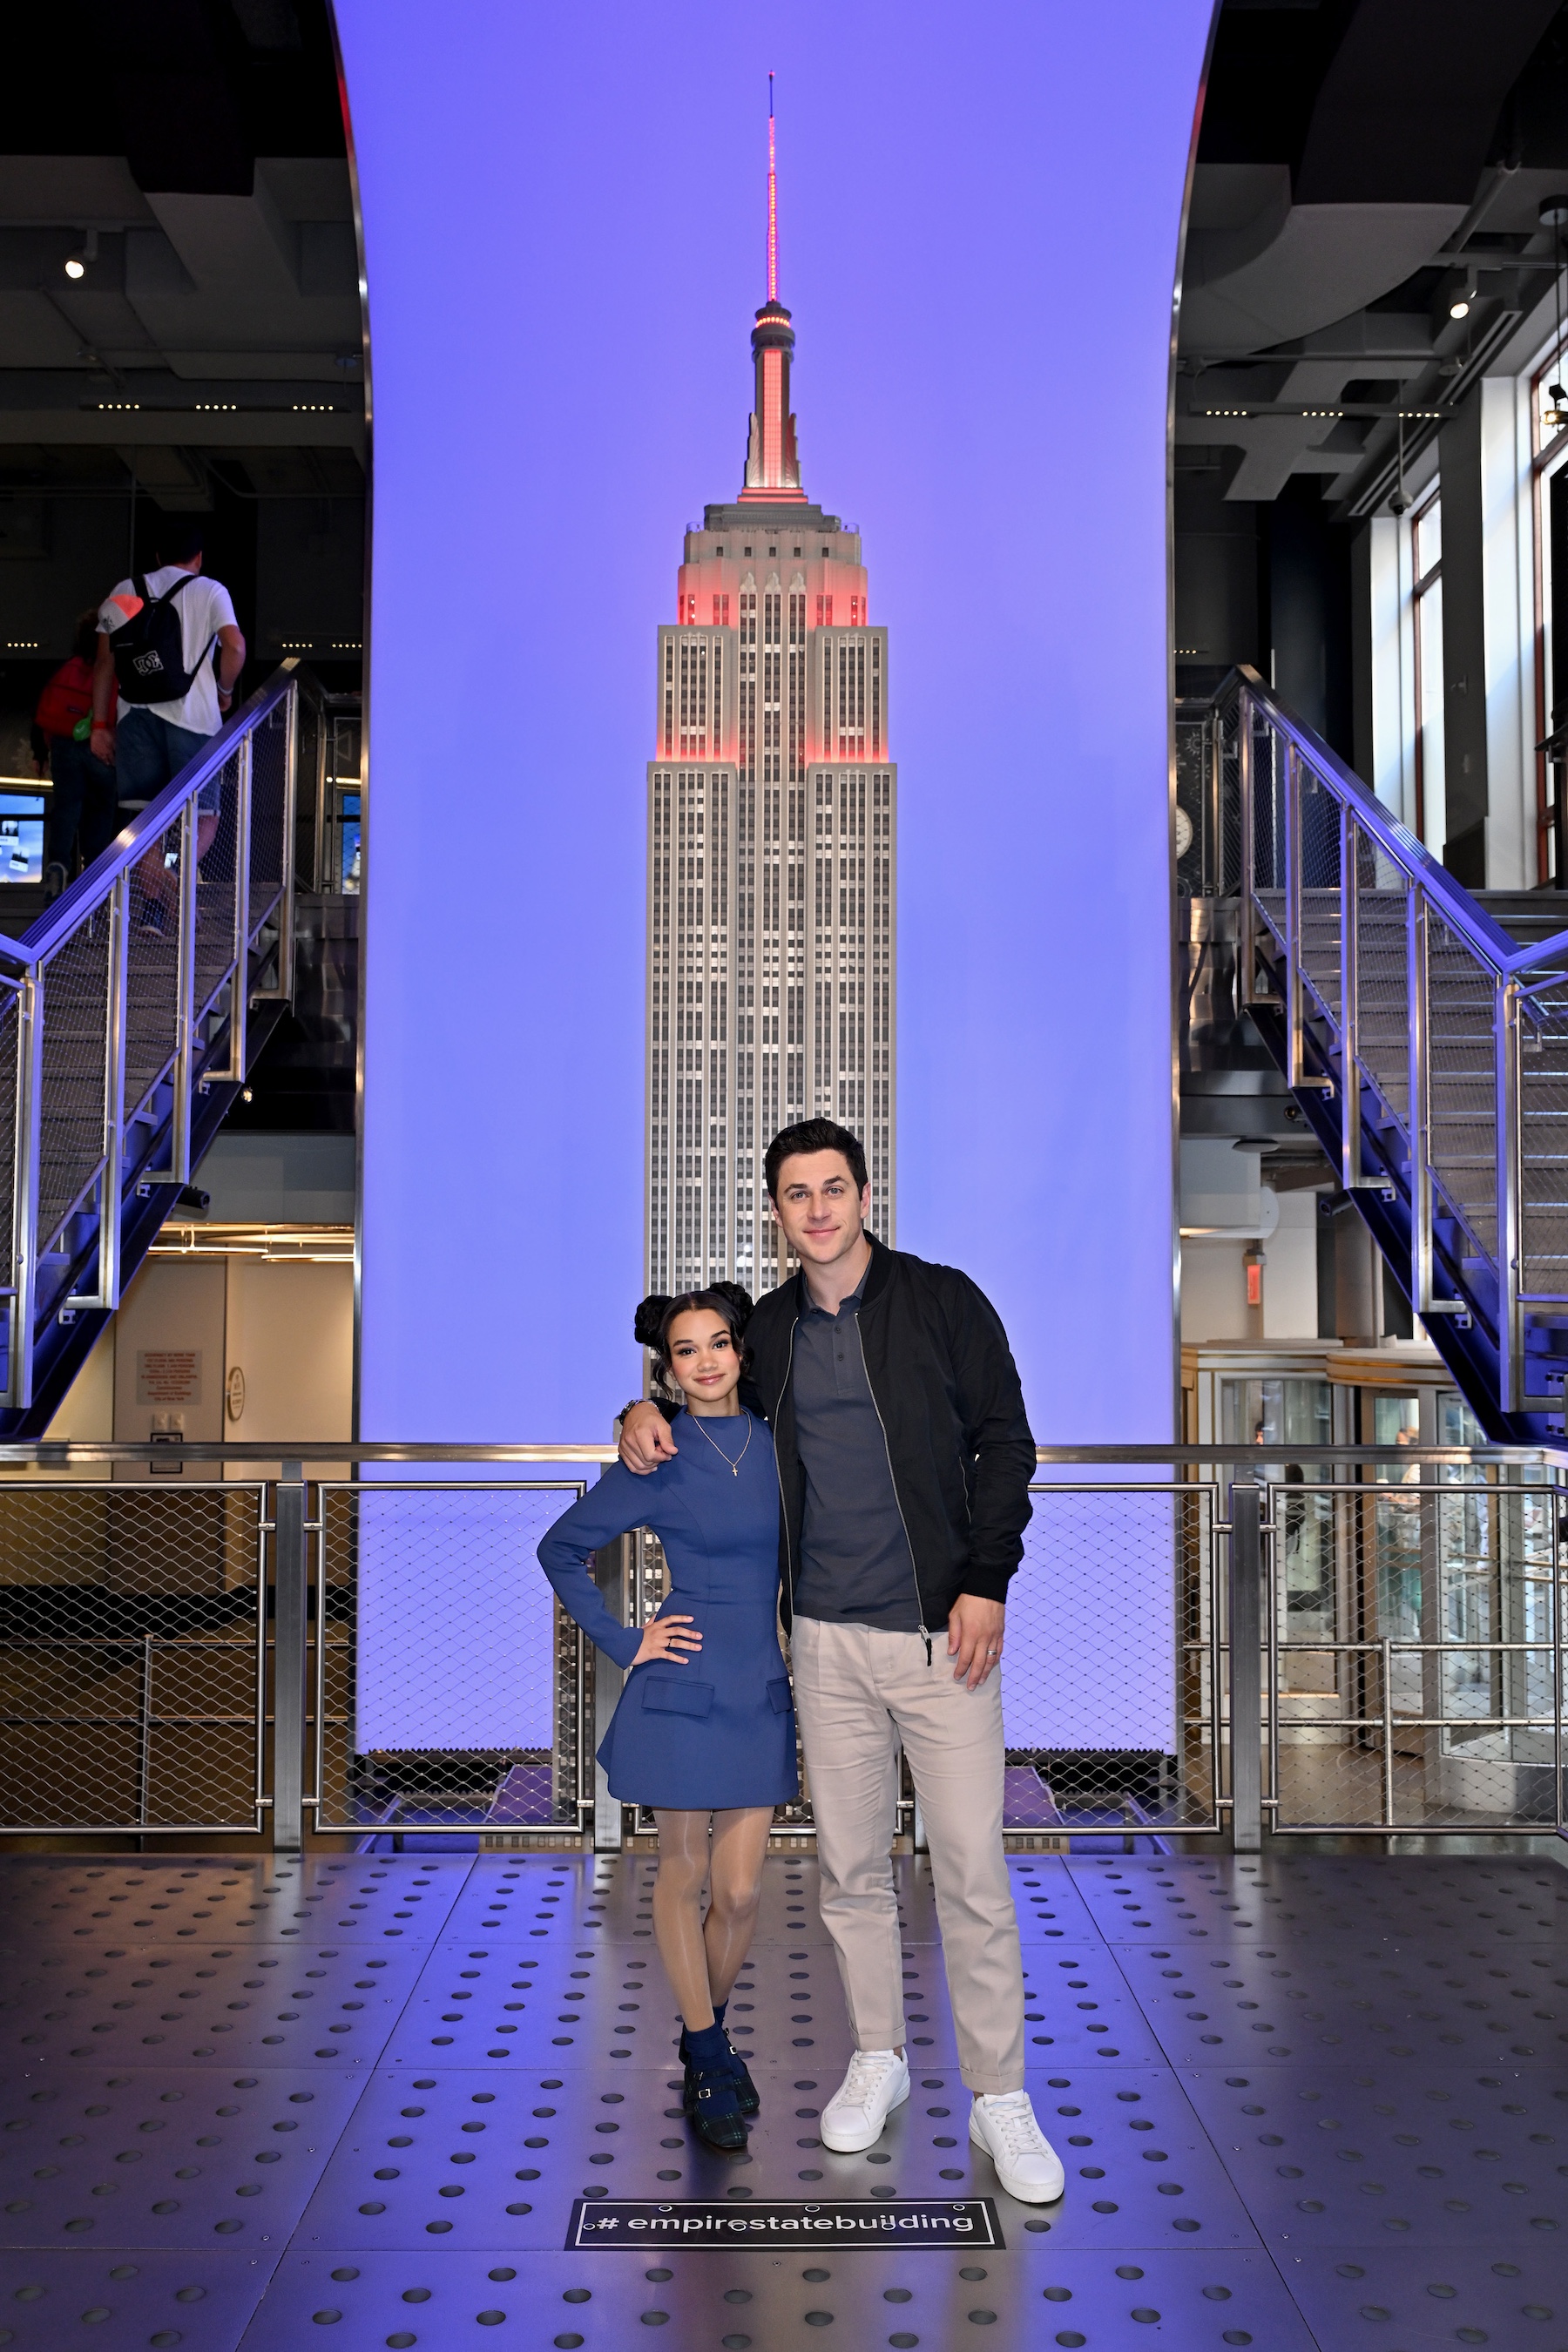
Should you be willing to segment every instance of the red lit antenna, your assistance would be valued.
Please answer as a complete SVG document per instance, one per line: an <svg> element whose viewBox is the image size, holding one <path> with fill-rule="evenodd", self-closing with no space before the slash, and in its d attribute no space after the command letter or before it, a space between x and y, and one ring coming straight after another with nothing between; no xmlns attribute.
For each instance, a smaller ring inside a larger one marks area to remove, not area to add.
<svg viewBox="0 0 1568 2352"><path fill-rule="evenodd" d="M773 73L770 70L769 80L767 217L767 296L770 302L776 302L778 295L777 270L777 234Z"/></svg>

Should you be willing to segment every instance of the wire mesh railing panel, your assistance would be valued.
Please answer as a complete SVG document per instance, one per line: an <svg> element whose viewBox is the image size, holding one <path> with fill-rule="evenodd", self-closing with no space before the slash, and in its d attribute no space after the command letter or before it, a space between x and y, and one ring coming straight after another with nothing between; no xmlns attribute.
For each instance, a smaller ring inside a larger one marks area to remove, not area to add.
<svg viewBox="0 0 1568 2352"><path fill-rule="evenodd" d="M592 1648L559 1610L535 1555L540 1538L582 1489L575 1482L548 1481L494 1486L384 1483L325 1485L319 1491L313 1696L319 1827L356 1830L374 1826L515 1829L580 1826L592 1794Z"/></svg>
<svg viewBox="0 0 1568 2352"><path fill-rule="evenodd" d="M318 779L325 750L325 737L331 724L326 709L310 695L299 697L297 728L298 803L293 843L295 884L300 890L311 891L320 887L321 845L319 832ZM268 790L279 791L283 771L279 767L276 782L269 782ZM250 926L253 931L259 917L253 913ZM253 891L252 908L257 904Z"/></svg>
<svg viewBox="0 0 1568 2352"><path fill-rule="evenodd" d="M303 713L310 709L310 703L297 694L274 709L251 734L251 758L248 933L252 937L276 903L283 887L285 850L284 836L286 811L289 733L296 707ZM321 725L320 713L311 713L313 725Z"/></svg>
<svg viewBox="0 0 1568 2352"><path fill-rule="evenodd" d="M4 1140L16 1135L18 1058L20 1027L18 993L11 987L0 987L0 1150L4 1150ZM9 1281L14 1262L15 1167L0 1177L0 1266L6 1270L3 1278Z"/></svg>
<svg viewBox="0 0 1568 2352"><path fill-rule="evenodd" d="M1563 1822L1562 1727L1563 1489L1460 1470L1448 1479L1413 1470L1376 1472L1354 1486L1270 1489L1272 1631L1264 1712L1277 1829L1553 1829Z"/></svg>
<svg viewBox="0 0 1568 2352"><path fill-rule="evenodd" d="M1521 1108L1520 1222L1522 1289L1527 1295L1552 1299L1568 1298L1568 975L1531 989L1521 1006L1519 1066Z"/></svg>
<svg viewBox="0 0 1568 2352"><path fill-rule="evenodd" d="M1208 884L1207 830L1214 730L1213 717L1206 710L1202 718L1192 721L1178 720L1175 731L1176 755L1176 887L1179 896L1204 896Z"/></svg>
<svg viewBox="0 0 1568 2352"><path fill-rule="evenodd" d="M1285 742L1263 713L1250 700L1245 705L1245 722L1250 729L1251 791L1252 880L1255 892L1265 893L1282 891L1285 880Z"/></svg>
<svg viewBox="0 0 1568 2352"><path fill-rule="evenodd" d="M1050 1484L1032 1486L1033 1517L1025 1536L1024 1561L1010 1589L1002 1672L1005 1738L1009 1767L1008 1817L1016 1824L1089 1831L1139 1818L1170 1830L1216 1825L1214 1682L1219 1632L1215 1579L1215 1495L1207 1485L1087 1486ZM1033 1773L1047 1809L1043 1814L1024 1772Z"/></svg>
<svg viewBox="0 0 1568 2352"><path fill-rule="evenodd" d="M150 846L131 875L126 966L126 1116L140 1107L173 1062L176 1048L179 1016L179 941L178 871L183 824L176 818Z"/></svg>
<svg viewBox="0 0 1568 2352"><path fill-rule="evenodd" d="M192 949L194 966L194 1007L198 1019L212 1003L236 961L236 895L237 884L238 811L241 752L237 746L220 770L197 793L195 814L197 871L196 929Z"/></svg>
<svg viewBox="0 0 1568 2352"><path fill-rule="evenodd" d="M1408 886L1381 871L1382 860L1362 858L1358 866L1357 916L1357 972L1358 1060L1386 1105L1403 1121L1409 1119L1410 1007L1407 940Z"/></svg>
<svg viewBox="0 0 1568 2352"><path fill-rule="evenodd" d="M1495 1026L1497 991L1495 978L1462 940L1434 913L1428 919L1428 1031L1430 1041L1429 1132L1431 1165L1445 1201L1458 1217L1476 1249L1495 1262L1498 1247L1496 1076Z"/></svg>
<svg viewBox="0 0 1568 2352"><path fill-rule="evenodd" d="M110 908L101 905L68 939L44 968L37 1245L41 1255L50 1248L66 1216L82 1197L103 1161L106 1145L106 1095L110 988Z"/></svg>
<svg viewBox="0 0 1568 2352"><path fill-rule="evenodd" d="M9 1830L256 1830L260 1826L261 1668L265 1621L260 1488L237 1484L165 1491L142 1484L37 1483L0 1494L0 1826Z"/></svg>

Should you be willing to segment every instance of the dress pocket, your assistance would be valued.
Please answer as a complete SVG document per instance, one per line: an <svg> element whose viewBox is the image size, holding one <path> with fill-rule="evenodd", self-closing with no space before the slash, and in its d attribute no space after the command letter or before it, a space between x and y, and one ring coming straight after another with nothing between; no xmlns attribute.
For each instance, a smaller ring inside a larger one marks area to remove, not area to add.
<svg viewBox="0 0 1568 2352"><path fill-rule="evenodd" d="M780 1715L788 1713L792 1706L792 1696L791 1685L786 1676L769 1681L767 1687L768 1696L773 1710Z"/></svg>
<svg viewBox="0 0 1568 2352"><path fill-rule="evenodd" d="M713 1703L714 1686L707 1683L666 1675L647 1677L643 1684L642 1705L645 1711L669 1712L700 1717L710 1715Z"/></svg>

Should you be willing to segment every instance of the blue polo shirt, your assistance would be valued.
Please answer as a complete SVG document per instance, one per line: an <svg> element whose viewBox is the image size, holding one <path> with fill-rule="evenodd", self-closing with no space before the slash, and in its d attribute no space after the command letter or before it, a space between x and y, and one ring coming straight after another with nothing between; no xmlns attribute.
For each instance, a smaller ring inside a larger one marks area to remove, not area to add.
<svg viewBox="0 0 1568 2352"><path fill-rule="evenodd" d="M805 1477L802 1557L794 1595L794 1613L825 1621L861 1622L893 1630L920 1631L921 1614L913 1559L897 1502L884 1433L867 1375L858 1320L865 1279L834 1316L809 1301L795 1326L791 1386L799 1452Z"/></svg>

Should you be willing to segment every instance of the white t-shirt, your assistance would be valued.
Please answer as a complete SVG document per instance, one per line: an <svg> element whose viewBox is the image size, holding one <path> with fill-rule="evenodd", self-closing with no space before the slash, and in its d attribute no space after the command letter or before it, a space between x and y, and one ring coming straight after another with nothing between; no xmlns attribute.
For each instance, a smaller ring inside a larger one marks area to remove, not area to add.
<svg viewBox="0 0 1568 2352"><path fill-rule="evenodd" d="M173 724L207 737L216 732L222 722L216 674L216 648L210 656L206 653L221 626L237 625L229 592L219 583L200 573L192 575L175 600L181 615L184 667L196 672L188 693L177 700L142 706L118 701L118 719L122 719L131 708L144 708ZM121 582L99 609L99 629L110 635L139 609L135 584L129 578ZM185 573L184 566L161 566L145 575L150 594L157 597Z"/></svg>

